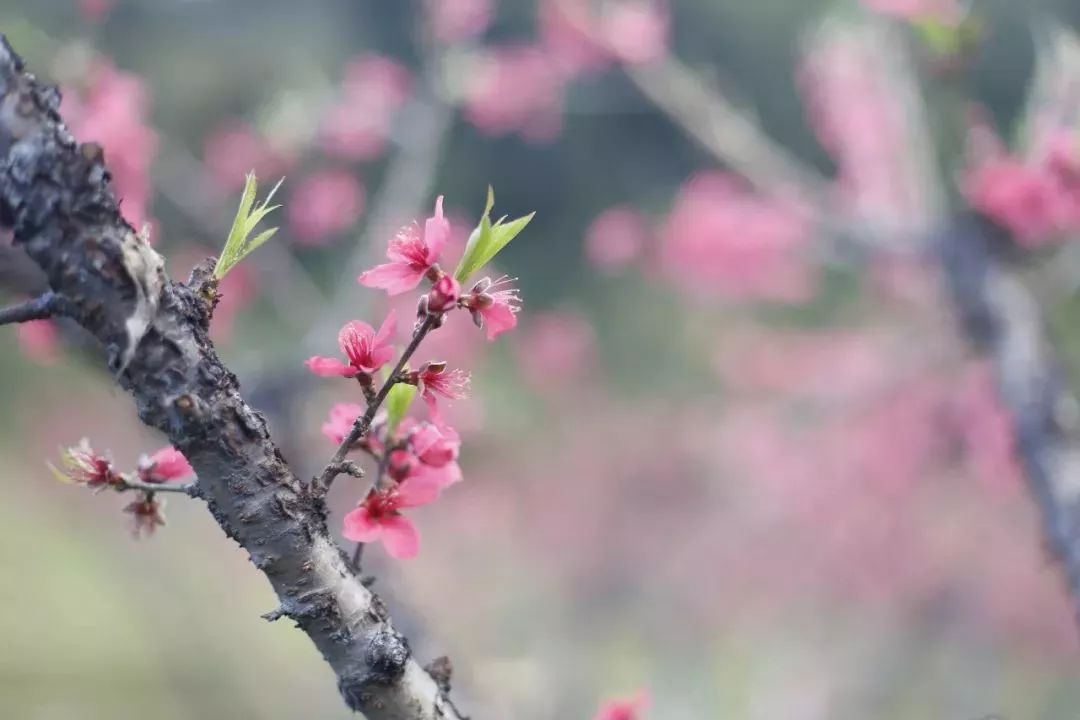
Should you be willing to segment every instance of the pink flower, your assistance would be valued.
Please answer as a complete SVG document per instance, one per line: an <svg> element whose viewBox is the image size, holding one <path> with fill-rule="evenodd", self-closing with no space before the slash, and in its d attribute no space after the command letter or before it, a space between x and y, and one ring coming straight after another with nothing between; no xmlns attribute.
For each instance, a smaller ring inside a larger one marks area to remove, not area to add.
<svg viewBox="0 0 1080 720"><path fill-rule="evenodd" d="M324 171L306 177L294 191L287 205L289 224L300 245L315 246L325 244L328 238L349 228L360 218L365 206L365 195L364 188L353 174L342 171Z"/></svg>
<svg viewBox="0 0 1080 720"><path fill-rule="evenodd" d="M586 232L585 243L585 254L589 261L601 271L612 273L623 270L639 257L648 242L650 233L646 219L640 212L630 206L618 206L605 211L593 221Z"/></svg>
<svg viewBox="0 0 1080 720"><path fill-rule="evenodd" d="M372 491L358 507L345 516L343 536L351 541L366 543L381 541L390 556L399 559L415 558L419 551L419 533L410 519L401 514L402 509L430 504L438 498L441 489L433 480L413 475L392 487Z"/></svg>
<svg viewBox="0 0 1080 720"><path fill-rule="evenodd" d="M140 478L143 482L155 483L161 483L188 478L194 475L194 471L183 454L174 447L170 446L161 449L150 456L144 456L139 459L138 470Z"/></svg>
<svg viewBox="0 0 1080 720"><path fill-rule="evenodd" d="M463 299L463 305L470 310L474 323L481 328L486 328L488 341L492 341L500 334L516 327L521 302L518 289L510 285L513 279L503 276L494 282L488 277L483 278L473 286L469 295Z"/></svg>
<svg viewBox="0 0 1080 720"><path fill-rule="evenodd" d="M446 312L455 308L461 291L460 284L452 275L443 275L436 282L427 296L426 301L426 307L429 312L437 314Z"/></svg>
<svg viewBox="0 0 1080 720"><path fill-rule="evenodd" d="M392 310L386 317L377 333L370 325L361 321L351 321L344 326L339 333L338 340L341 351L347 358L347 364L335 358L314 356L305 363L314 374L324 377L338 376L353 377L360 374L371 375L392 359L394 355L393 340L396 330L396 314Z"/></svg>
<svg viewBox="0 0 1080 720"><path fill-rule="evenodd" d="M439 427L430 423L417 423L409 417L403 422L399 432L408 436L408 447L419 462L411 468L412 474L421 476L436 483L441 490L462 480L462 472L457 461L460 449L460 439L456 431L448 426Z"/></svg>
<svg viewBox="0 0 1080 720"><path fill-rule="evenodd" d="M647 694L641 691L636 697L630 699L610 701L604 704L594 720L641 720L649 702Z"/></svg>
<svg viewBox="0 0 1080 720"><path fill-rule="evenodd" d="M516 132L530 142L551 142L562 131L563 92L565 80L556 67L551 56L541 47L522 45L495 47L482 56L475 71L470 74L465 91L465 117L477 128L488 135L501 136Z"/></svg>
<svg viewBox="0 0 1080 720"><path fill-rule="evenodd" d="M220 188L226 190L235 190L243 188L247 172L253 172L262 182L274 182L287 171L292 162L292 156L277 148L251 125L240 120L229 120L216 127L204 142L203 161L206 169Z"/></svg>
<svg viewBox="0 0 1080 720"><path fill-rule="evenodd" d="M522 373L533 386L542 391L548 391L570 384L581 378L596 360L596 338L594 330L586 319L576 314L551 312L533 316L517 338L514 348Z"/></svg>
<svg viewBox="0 0 1080 720"><path fill-rule="evenodd" d="M94 451L85 437L77 445L61 450L61 469L49 465L55 476L62 481L86 486L95 489L123 484L123 478L114 471L111 458Z"/></svg>
<svg viewBox="0 0 1080 720"><path fill-rule="evenodd" d="M320 138L323 149L328 155L361 161L375 160L384 153L397 114L407 101L412 90L412 78L409 69L393 60L379 55L368 55L353 60L347 65L341 98L330 109L320 125Z"/></svg>
<svg viewBox="0 0 1080 720"><path fill-rule="evenodd" d="M959 20L962 13L959 5L956 0L863 0L864 5L878 12L911 21L928 20L935 20L952 24Z"/></svg>
<svg viewBox="0 0 1080 720"><path fill-rule="evenodd" d="M363 415L365 408L360 405L352 403L337 403L331 409L328 421L322 425L321 431L334 445L340 445L351 431L357 419Z"/></svg>
<svg viewBox="0 0 1080 720"><path fill-rule="evenodd" d="M373 288L384 289L390 295L396 295L415 288L428 271L437 263L450 234L450 226L443 214L443 197L439 196L436 201L434 215L426 220L422 234L415 223L401 229L391 242L387 252L390 263L383 264L361 274L358 279L360 284Z"/></svg>
<svg viewBox="0 0 1080 720"><path fill-rule="evenodd" d="M158 136L147 123L150 104L149 94L142 80L133 75L119 71L108 61L96 61L88 77L84 92L64 92L62 112L74 136L81 142L96 142L104 148L106 165L112 176L116 192L122 203L121 209L126 220L138 229L147 221L151 195L150 166L158 147Z"/></svg>
<svg viewBox="0 0 1080 720"><path fill-rule="evenodd" d="M1051 239L1058 225L1054 212L1056 197L1056 190L1049 176L1037 168L1032 167L1014 157L1000 157L986 160L971 168L964 181L964 191L972 207L980 211L1011 232L1019 243L1028 247L1040 245Z"/></svg>
<svg viewBox="0 0 1080 720"><path fill-rule="evenodd" d="M691 178L683 187L662 231L661 264L678 285L696 295L716 295L738 300L804 301L812 295L817 274L804 255L810 239L808 223L799 209L748 192L731 176L717 172L707 172Z"/></svg>
<svg viewBox="0 0 1080 720"><path fill-rule="evenodd" d="M18 324L16 332L19 346L21 351L26 358L36 363L44 365L54 364L59 358L59 332L55 323L48 320L38 320Z"/></svg>
<svg viewBox="0 0 1080 720"><path fill-rule="evenodd" d="M453 44L468 40L483 33L491 23L493 15L493 0L427 0L425 5L428 22L437 40L445 44Z"/></svg>
<svg viewBox="0 0 1080 720"><path fill-rule="evenodd" d="M470 380L469 372L461 369L447 370L446 362L427 362L411 374L410 381L417 386L423 399L427 404L433 421L436 425L444 426L438 410L438 397L450 400L458 400L467 397Z"/></svg>
<svg viewBox="0 0 1080 720"><path fill-rule="evenodd" d="M669 26L669 15L665 6L653 0L622 0L607 8L600 21L600 31L613 55L621 61L630 64L642 64L663 58L667 53Z"/></svg>

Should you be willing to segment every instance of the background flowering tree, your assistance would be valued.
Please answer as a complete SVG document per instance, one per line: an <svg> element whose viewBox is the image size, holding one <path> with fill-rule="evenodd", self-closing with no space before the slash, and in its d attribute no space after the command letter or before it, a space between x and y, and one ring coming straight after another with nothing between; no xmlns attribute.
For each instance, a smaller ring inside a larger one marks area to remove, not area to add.
<svg viewBox="0 0 1080 720"><path fill-rule="evenodd" d="M146 232L175 278L220 249L247 173L285 182L275 195L277 235L221 279L210 333L298 477L317 477L339 545L381 543L360 558L418 657L452 656L455 700L477 717L631 717L1064 717L1076 699L1075 403L1067 389L1075 366L1078 43L1062 25L1076 8L1048 2L1031 43L1031 5L974 2L428 1L388 5L323 1L315 9L267 2L241 20L225 2L151 12L137 3L18 4L0 9L0 26L36 71L65 88L61 112L79 141L101 144L126 219ZM343 713L302 633L256 619L277 605L242 554L229 551L196 503L170 502L167 532L136 546L114 520L125 506L144 530L158 527L161 493L193 487L167 456L138 457L164 441L140 429L84 334L65 319L28 322L11 331L4 392L21 413L4 438L11 499L0 515L12 537L41 539L34 558L11 541L2 677L21 678L0 707L18 717L61 706L81 717L231 715L286 717ZM488 182L512 218L538 210L526 234L475 277L455 274ZM410 339L419 297L421 318L443 317L399 377L422 398L398 424L373 418L363 441L349 435ZM46 288L19 248L5 253L2 280L14 304ZM127 493L119 502L47 483L56 445L71 448L69 478ZM464 391L464 368L476 374L469 401L445 402ZM229 43L212 39L212 27L231 27Z"/></svg>

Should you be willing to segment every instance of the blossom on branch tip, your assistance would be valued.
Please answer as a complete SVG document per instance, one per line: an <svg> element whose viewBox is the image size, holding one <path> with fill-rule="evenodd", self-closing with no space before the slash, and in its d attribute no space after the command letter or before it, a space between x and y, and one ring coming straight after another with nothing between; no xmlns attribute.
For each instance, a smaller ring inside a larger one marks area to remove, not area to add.
<svg viewBox="0 0 1080 720"><path fill-rule="evenodd" d="M416 371L409 373L405 376L405 381L418 387L421 396L428 406L433 422L440 426L444 425L438 410L438 397L450 400L458 400L467 397L471 377L467 371L460 369L447 370L446 362L426 362Z"/></svg>
<svg viewBox="0 0 1080 720"><path fill-rule="evenodd" d="M480 328L486 328L486 335L489 342L501 334L517 326L516 314L520 311L521 301L519 290L511 285L514 279L504 276L494 281L487 277L483 278L473 286L469 294L461 299L462 306L470 310L474 323Z"/></svg>
<svg viewBox="0 0 1080 720"><path fill-rule="evenodd" d="M60 450L62 468L58 469L50 463L49 466L55 476L63 482L76 484L98 489L110 486L123 486L123 479L113 468L111 458L94 451L85 437L78 445Z"/></svg>
<svg viewBox="0 0 1080 720"><path fill-rule="evenodd" d="M341 329L338 339L340 349L347 359L347 363L334 358L314 356L304 363L314 374L324 377L340 376L345 377L353 377L361 374L370 376L393 358L394 351L392 341L397 329L395 312L391 310L377 332L369 325L361 321L351 321Z"/></svg>
<svg viewBox="0 0 1080 720"><path fill-rule="evenodd" d="M168 446L159 450L150 456L142 455L137 466L140 480L150 483L163 483L187 478L194 475L194 471L184 455L172 446Z"/></svg>
<svg viewBox="0 0 1080 720"><path fill-rule="evenodd" d="M337 403L331 408L329 420L322 425L321 432L334 444L340 445L351 431L355 423L364 413L364 408L358 404L350 403Z"/></svg>
<svg viewBox="0 0 1080 720"><path fill-rule="evenodd" d="M402 515L400 510L430 504L438 498L440 489L435 482L427 478L412 476L392 487L372 490L360 505L344 517L343 536L352 541L366 543L381 541L390 556L399 559L410 559L419 553L419 533L410 519Z"/></svg>
<svg viewBox="0 0 1080 720"><path fill-rule="evenodd" d="M434 214L426 220L422 231L416 223L403 227L391 242L387 251L387 256L391 262L383 264L361 274L358 278L359 283L368 287L385 290L389 295L396 295L415 288L421 280L437 263L450 235L450 226L443 213L443 195L436 199Z"/></svg>

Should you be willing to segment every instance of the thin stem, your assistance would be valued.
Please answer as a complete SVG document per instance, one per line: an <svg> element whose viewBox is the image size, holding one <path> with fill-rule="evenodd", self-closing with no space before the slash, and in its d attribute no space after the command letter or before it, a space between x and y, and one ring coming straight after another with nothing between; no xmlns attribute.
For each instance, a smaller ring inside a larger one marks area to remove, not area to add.
<svg viewBox="0 0 1080 720"><path fill-rule="evenodd" d="M349 433L343 440L319 478L317 483L322 487L328 487L340 471L340 465L355 442L368 432L376 414L389 393L390 389L398 382L400 374L427 334L436 324L436 316L430 314L417 330L387 379L380 388L373 401L369 403L364 414L357 419Z"/></svg>
<svg viewBox="0 0 1080 720"><path fill-rule="evenodd" d="M48 319L65 313L67 309L67 302L60 296L50 291L18 305L0 309L0 325L23 323L31 321Z"/></svg>
<svg viewBox="0 0 1080 720"><path fill-rule="evenodd" d="M196 493L197 483L174 484L160 483L149 483L135 479L131 479L124 477L122 485L115 486L118 491L123 491L134 490L155 493L171 493L184 494L193 497Z"/></svg>

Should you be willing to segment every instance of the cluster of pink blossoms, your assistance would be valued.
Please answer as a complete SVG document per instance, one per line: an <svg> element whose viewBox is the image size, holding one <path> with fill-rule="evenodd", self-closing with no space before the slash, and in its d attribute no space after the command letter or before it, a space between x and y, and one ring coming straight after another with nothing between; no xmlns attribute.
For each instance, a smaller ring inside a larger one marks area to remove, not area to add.
<svg viewBox="0 0 1080 720"><path fill-rule="evenodd" d="M172 446L165 447L152 454L140 456L135 473L121 473L116 470L111 457L106 453L99 453L92 448L88 440L84 438L77 445L61 450L61 468L50 466L57 478L64 482L83 486L99 491L110 488L118 492L137 490L136 498L124 508L124 512L132 515L133 521L132 529L135 536L153 534L157 527L165 525L164 502L151 486L159 485L164 486L192 477L194 472L184 455Z"/></svg>
<svg viewBox="0 0 1080 720"><path fill-rule="evenodd" d="M353 403L337 403L321 430L330 441L341 446L360 427L372 403L380 403L395 384L412 386L428 406L430 420L422 422L410 417L390 418L384 408L369 418L370 426L347 450L362 450L376 461L379 470L375 482L359 505L344 518L344 537L359 543L381 542L393 558L412 558L419 552L419 533L402 510L434 503L443 490L463 479L457 460L461 442L457 432L446 423L440 411L439 401L465 399L470 381L469 373L461 368L450 369L445 362L430 359L413 369L406 363L428 332L438 331L449 312L459 309L468 310L477 326L485 329L489 340L516 326L521 299L507 278L478 280L465 292L456 276L444 272L438 264L452 230L443 213L443 197L437 199L433 215L421 227L415 223L402 228L388 245L388 262L361 274L357 280L364 286L385 290L391 297L414 289L425 279L431 288L420 297L410 345L376 391L376 375L394 361L398 321L392 310L377 329L358 319L345 324L337 336L342 358L314 356L305 363L311 372L322 377L354 378L362 388L368 407Z"/></svg>

